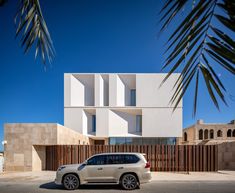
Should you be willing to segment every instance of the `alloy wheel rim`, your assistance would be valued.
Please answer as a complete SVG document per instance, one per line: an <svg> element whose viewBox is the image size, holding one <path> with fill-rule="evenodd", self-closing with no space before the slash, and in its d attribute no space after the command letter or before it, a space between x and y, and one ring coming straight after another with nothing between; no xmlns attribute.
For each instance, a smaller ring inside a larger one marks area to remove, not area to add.
<svg viewBox="0 0 235 193"><path fill-rule="evenodd" d="M67 176L65 179L64 183L67 188L70 189L74 189L77 185L77 179L75 177L71 176Z"/></svg>
<svg viewBox="0 0 235 193"><path fill-rule="evenodd" d="M128 175L124 177L123 182L123 186L127 189L134 189L135 188L137 183L136 182L136 181L135 177L131 175Z"/></svg>

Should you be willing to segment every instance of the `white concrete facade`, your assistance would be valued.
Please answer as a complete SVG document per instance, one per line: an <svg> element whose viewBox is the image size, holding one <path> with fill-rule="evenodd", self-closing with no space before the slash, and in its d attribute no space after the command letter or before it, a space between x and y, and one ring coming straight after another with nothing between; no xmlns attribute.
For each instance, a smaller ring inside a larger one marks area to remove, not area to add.
<svg viewBox="0 0 235 193"><path fill-rule="evenodd" d="M174 93L173 86L180 74L173 74L165 84L160 87L160 85L166 74L162 73L130 74L117 73L103 74L89 74L67 73L64 76L64 125L82 134L95 138L120 137L182 137L182 100L177 109L173 113L173 106L169 104L170 99ZM141 116L141 122L137 122L137 116ZM133 96L135 96L135 103L133 106ZM95 132L92 125L95 121ZM139 129L139 124L141 124L141 129ZM94 120L93 115L95 115L95 120ZM132 95L134 91L136 94Z"/></svg>

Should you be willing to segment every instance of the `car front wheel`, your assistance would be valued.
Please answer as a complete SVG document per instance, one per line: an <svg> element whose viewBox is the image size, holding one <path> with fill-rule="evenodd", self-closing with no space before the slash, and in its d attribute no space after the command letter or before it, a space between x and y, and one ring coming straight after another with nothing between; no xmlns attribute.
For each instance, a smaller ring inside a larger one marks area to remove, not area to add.
<svg viewBox="0 0 235 193"><path fill-rule="evenodd" d="M126 174L122 177L121 181L121 185L123 189L128 190L133 190L137 188L138 186L138 181L135 175L131 174Z"/></svg>
<svg viewBox="0 0 235 193"><path fill-rule="evenodd" d="M73 174L67 174L64 178L63 183L64 187L68 190L74 190L78 188L79 186L79 180L77 176Z"/></svg>

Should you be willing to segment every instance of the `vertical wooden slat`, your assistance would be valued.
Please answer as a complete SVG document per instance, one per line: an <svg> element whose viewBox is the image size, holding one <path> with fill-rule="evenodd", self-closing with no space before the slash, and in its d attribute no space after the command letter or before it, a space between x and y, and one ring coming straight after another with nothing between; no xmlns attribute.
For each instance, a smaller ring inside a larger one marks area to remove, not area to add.
<svg viewBox="0 0 235 193"><path fill-rule="evenodd" d="M192 147L190 144L188 147L188 171L192 171Z"/></svg>
<svg viewBox="0 0 235 193"><path fill-rule="evenodd" d="M164 149L164 145L160 145L160 152L159 159L161 167L161 169L159 170L164 171L164 152L165 154Z"/></svg>
<svg viewBox="0 0 235 193"><path fill-rule="evenodd" d="M185 160L184 151L184 147L182 144L179 148L179 171L185 171Z"/></svg>
<svg viewBox="0 0 235 193"><path fill-rule="evenodd" d="M156 167L157 167L156 171L160 171L159 159L160 151L160 147L158 144L157 146L156 149L157 147L156 154L156 160L157 158L156 163Z"/></svg>
<svg viewBox="0 0 235 193"><path fill-rule="evenodd" d="M170 145L165 146L167 147L167 160L166 158L167 164L167 170L165 171L171 171L171 167L170 163L171 165L170 151Z"/></svg>
<svg viewBox="0 0 235 193"><path fill-rule="evenodd" d="M214 149L214 145L210 146L210 167L211 165L210 171L214 171L214 155L213 157Z"/></svg>
<svg viewBox="0 0 235 193"><path fill-rule="evenodd" d="M196 162L197 164L196 159L196 147L197 146L193 145L193 171L196 171Z"/></svg>
<svg viewBox="0 0 235 193"><path fill-rule="evenodd" d="M215 163L214 171L218 171L218 145L215 145L214 154L214 165Z"/></svg>
<svg viewBox="0 0 235 193"><path fill-rule="evenodd" d="M207 149L205 145L203 147L203 171L207 171Z"/></svg>
<svg viewBox="0 0 235 193"><path fill-rule="evenodd" d="M185 168L185 171L188 171L188 146L186 145L186 146L184 146L184 151L183 152L184 153L184 167L183 168ZM183 169L184 170L184 169Z"/></svg>
<svg viewBox="0 0 235 193"><path fill-rule="evenodd" d="M178 144L176 147L175 145L175 171L179 171L179 166L178 163L179 165L178 160L178 146L179 148Z"/></svg>
<svg viewBox="0 0 235 193"><path fill-rule="evenodd" d="M173 153L172 151L173 161L173 171L175 171L175 147L177 146L173 145L172 144Z"/></svg>
<svg viewBox="0 0 235 193"><path fill-rule="evenodd" d="M203 171L203 149L201 144L199 147L199 171Z"/></svg>
<svg viewBox="0 0 235 193"><path fill-rule="evenodd" d="M210 155L211 151L211 148L209 147L212 147L207 145L206 148L207 146L207 171L211 171L211 153Z"/></svg>
<svg viewBox="0 0 235 193"><path fill-rule="evenodd" d="M154 169L155 167L154 171L158 171L157 168L157 145L154 145Z"/></svg>

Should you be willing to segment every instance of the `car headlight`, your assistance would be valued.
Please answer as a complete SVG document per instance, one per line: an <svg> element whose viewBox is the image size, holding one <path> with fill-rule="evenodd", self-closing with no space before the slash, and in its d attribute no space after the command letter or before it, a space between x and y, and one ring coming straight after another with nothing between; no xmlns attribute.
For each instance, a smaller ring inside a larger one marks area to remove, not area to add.
<svg viewBox="0 0 235 193"><path fill-rule="evenodd" d="M60 166L57 171L60 171L64 169L65 168L67 167L64 166Z"/></svg>

